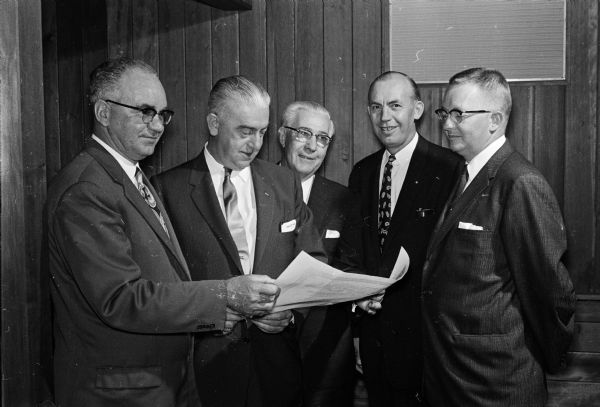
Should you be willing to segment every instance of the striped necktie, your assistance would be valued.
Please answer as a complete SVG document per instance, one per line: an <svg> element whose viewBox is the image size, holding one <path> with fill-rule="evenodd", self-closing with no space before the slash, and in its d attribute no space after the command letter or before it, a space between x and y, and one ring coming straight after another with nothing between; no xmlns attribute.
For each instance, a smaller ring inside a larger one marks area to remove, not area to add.
<svg viewBox="0 0 600 407"><path fill-rule="evenodd" d="M242 268L245 274L250 274L250 260L249 251L243 219L239 210L236 190L231 180L231 169L225 167L225 173L223 185L223 197L226 215L226 220L228 228L237 248Z"/></svg>

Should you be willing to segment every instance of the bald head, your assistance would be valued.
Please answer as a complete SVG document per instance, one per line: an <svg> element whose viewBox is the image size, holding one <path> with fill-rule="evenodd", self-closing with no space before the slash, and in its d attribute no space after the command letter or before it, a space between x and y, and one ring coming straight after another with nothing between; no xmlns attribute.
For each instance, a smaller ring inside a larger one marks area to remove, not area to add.
<svg viewBox="0 0 600 407"><path fill-rule="evenodd" d="M374 88L376 84L380 82L391 81L397 80L402 82L407 81L407 83L412 90L412 97L416 100L420 101L421 97L420 92L417 85L411 77L401 72L395 71L388 71L383 73L374 79L370 85L368 93L368 99L370 103L372 94Z"/></svg>

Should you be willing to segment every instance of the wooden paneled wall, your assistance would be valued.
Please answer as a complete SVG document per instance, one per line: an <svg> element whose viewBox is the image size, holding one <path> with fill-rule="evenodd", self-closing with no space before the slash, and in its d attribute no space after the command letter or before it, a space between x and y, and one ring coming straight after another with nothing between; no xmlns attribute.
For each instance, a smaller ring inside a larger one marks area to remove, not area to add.
<svg viewBox="0 0 600 407"><path fill-rule="evenodd" d="M336 122L337 134L323 172L328 177L345 183L353 163L379 148L370 131L365 109L366 91L371 80L387 68L388 0L254 0L251 11L221 11L192 0L8 0L0 2L0 131L2 219L1 237L2 285L2 405L34 405L46 383L41 380L51 342L47 330L49 310L44 270L40 273L42 228L41 216L47 181L79 151L91 128L91 117L85 98L89 71L108 56L129 55L146 60L158 69L176 116L154 157L147 162L150 172L159 172L197 155L208 136L204 122L207 94L215 80L238 72L264 84L272 96L271 125L260 157L276 162L282 156L274 133L284 105L296 99L311 99L325 103ZM600 247L597 231L600 227L600 145L598 136L598 0L567 0L567 82L513 84L513 111L508 136L512 143L541 169L553 187L563 208L569 233L569 266L580 300L570 370L552 378L552 400L573 398L566 405L592 405L599 401L600 325L600 269L596 255ZM425 136L443 145L439 125L431 112L440 104L444 86L426 85L422 90L427 109L418 127ZM40 45L43 38L43 76Z"/></svg>
<svg viewBox="0 0 600 407"><path fill-rule="evenodd" d="M285 106L296 99L322 102L331 112L337 127L336 137L322 172L328 177L345 184L354 161L377 149L376 141L370 133L365 107L366 91L371 80L386 67L388 2L380 0L253 0L253 9L249 11L222 11L192 0L91 0L84 2L76 0L45 0L44 5L44 54L46 89L48 164L50 178L79 151L90 131L91 118L85 97L89 71L105 58L126 55L143 59L157 68L176 116L165 132L159 149L149 163L149 172L158 172L183 162L198 154L207 138L205 119L208 92L219 78L235 74L242 74L264 85L272 96L271 123L260 157L272 161L280 160L281 152L276 135L278 121Z"/></svg>
<svg viewBox="0 0 600 407"><path fill-rule="evenodd" d="M2 377L0 392L3 406L33 406L48 395L48 384L43 380L50 365L48 360L51 350L51 337L49 321L48 280L42 268L42 215L46 192L46 183L42 65L41 4L38 0L2 0L0 4L0 137L1 189L0 206L2 211L0 237L1 283L1 354L0 358Z"/></svg>

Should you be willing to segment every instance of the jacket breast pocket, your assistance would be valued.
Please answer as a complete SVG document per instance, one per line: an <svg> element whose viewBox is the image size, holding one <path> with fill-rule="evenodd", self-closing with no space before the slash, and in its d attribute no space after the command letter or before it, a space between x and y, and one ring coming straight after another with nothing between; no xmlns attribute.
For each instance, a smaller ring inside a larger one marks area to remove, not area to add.
<svg viewBox="0 0 600 407"><path fill-rule="evenodd" d="M135 389L159 387L162 382L162 370L161 366L149 366L145 367L102 367L96 369L96 388L113 389Z"/></svg>

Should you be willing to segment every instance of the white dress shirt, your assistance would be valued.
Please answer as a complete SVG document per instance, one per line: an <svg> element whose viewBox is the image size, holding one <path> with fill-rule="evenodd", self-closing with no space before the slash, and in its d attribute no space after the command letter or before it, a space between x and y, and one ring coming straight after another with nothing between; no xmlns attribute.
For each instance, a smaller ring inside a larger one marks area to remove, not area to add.
<svg viewBox="0 0 600 407"><path fill-rule="evenodd" d="M312 176L301 182L302 189L303 193L303 200L305 204L308 204L313 183L314 183L315 175L313 174Z"/></svg>
<svg viewBox="0 0 600 407"><path fill-rule="evenodd" d="M505 134L499 138L491 143L483 150L474 157L471 161L467 163L468 180L463 190L464 191L485 165L494 154L502 147L506 140Z"/></svg>
<svg viewBox="0 0 600 407"><path fill-rule="evenodd" d="M230 178L236 190L238 207L244 223L244 227L248 246L250 261L250 274L252 271L254 260L256 237L256 230L257 214L251 169L249 165L241 171L232 170ZM205 144L204 153L206 161L211 177L217 198L219 202L224 218L226 217L223 195L223 184L225 172L224 166L217 162L207 149Z"/></svg>
<svg viewBox="0 0 600 407"><path fill-rule="evenodd" d="M133 162L126 158L94 134L92 134L92 139L99 143L119 164L123 169L128 177L132 182L137 190L138 184L135 175L137 168L139 168L139 164L137 162Z"/></svg>
<svg viewBox="0 0 600 407"><path fill-rule="evenodd" d="M416 133L412 140L402 149L395 154L396 159L392 164L392 180L391 203L392 215L394 210L403 184L407 173L410 162L418 141L418 133ZM385 149L380 166L379 187L379 191L381 191L381 186L385 167L391 154Z"/></svg>

